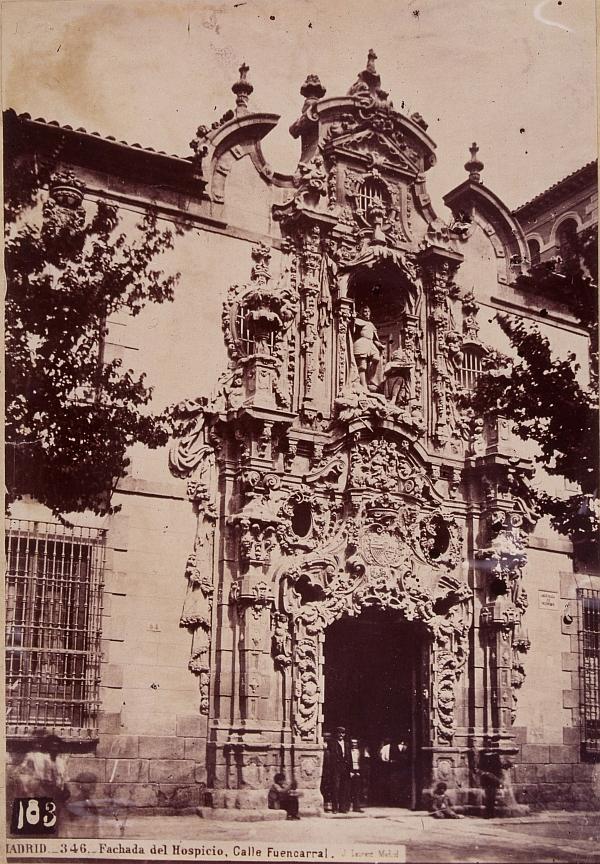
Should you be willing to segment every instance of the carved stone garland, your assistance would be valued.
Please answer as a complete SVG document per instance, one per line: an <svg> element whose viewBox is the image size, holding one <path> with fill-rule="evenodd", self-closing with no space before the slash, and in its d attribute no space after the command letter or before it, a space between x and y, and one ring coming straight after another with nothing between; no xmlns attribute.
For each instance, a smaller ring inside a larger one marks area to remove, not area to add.
<svg viewBox="0 0 600 864"><path fill-rule="evenodd" d="M199 676L200 696L200 713L205 714L209 713L210 651L212 627L212 618L214 559L214 540L217 515L215 506L216 492L215 454L212 446L206 443L203 401L183 403L180 407L180 413L188 416L187 433L173 443L169 455L170 470L177 477L188 478L187 491L197 516L197 525L193 551L188 558L185 574L188 581L188 586L180 621L180 625L189 629L192 634L191 658L188 665L190 670Z"/></svg>

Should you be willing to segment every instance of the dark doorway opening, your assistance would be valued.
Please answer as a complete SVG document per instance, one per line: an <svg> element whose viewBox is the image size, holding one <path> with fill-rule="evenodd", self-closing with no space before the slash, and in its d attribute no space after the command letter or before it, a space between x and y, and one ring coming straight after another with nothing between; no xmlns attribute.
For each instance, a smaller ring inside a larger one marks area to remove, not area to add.
<svg viewBox="0 0 600 864"><path fill-rule="evenodd" d="M421 769L421 748L424 744L423 727L426 710L428 644L423 626L415 622L407 622L397 613L373 609L364 611L358 618L342 618L326 630L324 652L324 732L332 732L339 726L346 727L348 739L358 739L363 756L361 772L364 804L370 806L418 807Z"/></svg>

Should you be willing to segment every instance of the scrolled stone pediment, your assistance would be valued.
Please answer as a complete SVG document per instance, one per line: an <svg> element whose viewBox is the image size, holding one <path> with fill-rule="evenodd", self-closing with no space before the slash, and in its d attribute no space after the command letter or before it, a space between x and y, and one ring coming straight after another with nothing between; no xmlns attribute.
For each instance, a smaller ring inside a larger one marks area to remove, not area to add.
<svg viewBox="0 0 600 864"><path fill-rule="evenodd" d="M345 518L331 540L315 552L302 555L280 565L277 576L281 583L285 611L313 629L322 629L342 614L357 614L367 606L397 609L409 620L419 619L426 623L435 616L433 604L447 596L450 605L466 600L472 594L456 569L459 563L462 538L458 525L440 512L424 514L413 508L400 508L398 502L367 502L360 516ZM438 531L443 525L443 542L447 545L436 558L432 553L432 524Z"/></svg>

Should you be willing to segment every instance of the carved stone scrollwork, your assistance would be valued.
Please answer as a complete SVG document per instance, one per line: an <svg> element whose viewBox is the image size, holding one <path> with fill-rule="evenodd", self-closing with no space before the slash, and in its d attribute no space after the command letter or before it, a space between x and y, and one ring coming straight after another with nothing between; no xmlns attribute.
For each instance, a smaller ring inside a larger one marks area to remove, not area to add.
<svg viewBox="0 0 600 864"><path fill-rule="evenodd" d="M291 666L292 662L292 635L290 629L290 620L288 614L276 613L272 615L272 652L276 668L284 670Z"/></svg>
<svg viewBox="0 0 600 864"><path fill-rule="evenodd" d="M322 256L321 243L321 231L318 225L314 225L305 234L302 239L301 257L303 274L301 294L301 322L302 330L301 351L304 358L304 402L311 399L316 367L315 350L315 345L318 335L318 315L319 275Z"/></svg>
<svg viewBox="0 0 600 864"><path fill-rule="evenodd" d="M290 127L290 134L295 138L305 134L319 121L315 112L315 106L320 99L326 94L326 88L322 85L318 76L310 73L307 77L300 90L301 95L305 97L301 115Z"/></svg>
<svg viewBox="0 0 600 864"><path fill-rule="evenodd" d="M464 295L462 299L463 321L463 332L466 338L472 341L478 341L479 325L476 319L480 306L476 301L473 290L471 290Z"/></svg>
<svg viewBox="0 0 600 864"><path fill-rule="evenodd" d="M50 179L49 186L49 199L43 204L43 224L42 231L45 236L60 236L74 238L81 236L85 223L85 210L83 203L85 184L77 178L71 170L53 174Z"/></svg>
<svg viewBox="0 0 600 864"><path fill-rule="evenodd" d="M298 447L298 442L293 439L289 439L287 443L287 448L284 454L284 466L287 471L291 470L295 459L297 455Z"/></svg>
<svg viewBox="0 0 600 864"><path fill-rule="evenodd" d="M489 539L489 545L479 548L475 552L475 558L482 562L489 579L502 583L509 594L513 592L513 583L521 578L523 569L527 563L526 540L525 534L521 527L523 523L522 515L515 513L507 513L501 510L495 510L490 513L487 519L487 528Z"/></svg>
<svg viewBox="0 0 600 864"><path fill-rule="evenodd" d="M279 547L283 553L290 553L297 549L304 550L314 549L330 535L334 520L333 505L306 487L295 491L284 501L278 512L279 521L276 530Z"/></svg>
<svg viewBox="0 0 600 864"><path fill-rule="evenodd" d="M481 611L480 625L486 633L490 645L492 697L498 727L504 727L515 721L517 706L517 692L525 680L525 669L522 656L529 648L529 641L522 619L528 604L527 595L522 583L523 571L527 561L525 533L522 528L523 518L520 513L494 509L488 512L484 530L487 536L488 545L475 551L475 557L481 564L485 577L484 587L488 598Z"/></svg>
<svg viewBox="0 0 600 864"><path fill-rule="evenodd" d="M457 373L462 361L462 335L454 329L449 300L458 291L452 279L463 257L451 248L449 228L438 220L429 225L426 238L422 245L421 258L421 267L428 297L430 327L432 335L430 360L434 411L431 420L431 432L438 446L443 446L448 442L456 424L454 397L457 386Z"/></svg>
<svg viewBox="0 0 600 864"><path fill-rule="evenodd" d="M317 154L309 163L299 162L293 181L297 189L296 197L301 197L303 205L314 206L318 203L320 197L327 193L327 177L324 167L324 162L321 155Z"/></svg>
<svg viewBox="0 0 600 864"><path fill-rule="evenodd" d="M303 638L296 641L294 649L294 693L296 710L294 720L294 727L297 734L302 738L309 738L316 728L321 693L318 670L319 644L317 638Z"/></svg>
<svg viewBox="0 0 600 864"><path fill-rule="evenodd" d="M295 710L293 724L295 733L305 740L315 736L320 699L320 638L326 628L343 615L356 616L369 607L396 610L406 621L421 621L430 633L432 648L440 662L435 664L433 688L434 697L432 721L438 743L450 743L454 729L454 686L466 660L467 639L470 617L471 590L452 570L457 554L431 558L431 544L426 551L414 535L413 526L418 520L418 515L385 493L359 509L359 515L343 521L334 535L314 552L302 556L281 572L285 610L294 621ZM448 611L444 614L436 614L435 605L439 600ZM445 520L447 535L461 534ZM434 524L431 516L420 520L426 525Z"/></svg>
<svg viewBox="0 0 600 864"><path fill-rule="evenodd" d="M338 301L336 312L337 326L337 364L336 387L336 395L340 396L349 378L349 369L352 353L349 343L349 327L352 315L352 302L343 298L343 300Z"/></svg>
<svg viewBox="0 0 600 864"><path fill-rule="evenodd" d="M444 564L453 568L457 566L461 559L462 551L462 539L458 523L452 517L443 517L439 512L425 518L419 523L420 533L420 546L428 562L432 564Z"/></svg>
<svg viewBox="0 0 600 864"><path fill-rule="evenodd" d="M425 431L422 408L419 404L410 404L406 406L397 406L378 393L364 391L361 387L347 386L335 401L334 405L337 417L340 422L347 423L358 419L383 420L387 419L397 421L413 431L419 437L423 435Z"/></svg>
<svg viewBox="0 0 600 864"><path fill-rule="evenodd" d="M433 720L434 735L437 742L441 744L451 744L454 732L455 685L457 677L457 659L455 655L445 650L435 650L434 655L435 673L433 687L433 701L436 708Z"/></svg>
<svg viewBox="0 0 600 864"><path fill-rule="evenodd" d="M241 564L246 567L252 565L267 566L270 562L270 555L275 543L275 529L274 525L265 524L262 520L254 520L241 515L237 517L233 517L231 521L235 524L239 532L239 555Z"/></svg>
<svg viewBox="0 0 600 864"><path fill-rule="evenodd" d="M352 449L350 460L350 482L352 486L380 491L397 492L421 499L426 493L429 483L424 470L418 468L409 461L403 448L395 442L390 442L383 439L376 439L370 442L360 443Z"/></svg>
<svg viewBox="0 0 600 864"><path fill-rule="evenodd" d="M298 299L291 270L286 270L278 284L272 286L269 265L271 254L269 247L258 243L252 250L253 263L250 282L245 285L231 285L223 308L222 323L224 337L234 374L240 376L246 403L266 407L275 407L276 403L287 406L290 397L288 382L289 368L293 361L287 342L287 333L298 309Z"/></svg>

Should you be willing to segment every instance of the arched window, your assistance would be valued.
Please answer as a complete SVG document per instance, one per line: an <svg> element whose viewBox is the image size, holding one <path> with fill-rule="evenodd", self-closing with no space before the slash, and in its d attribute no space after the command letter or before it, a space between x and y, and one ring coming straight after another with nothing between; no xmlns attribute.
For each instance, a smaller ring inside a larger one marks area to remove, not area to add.
<svg viewBox="0 0 600 864"><path fill-rule="evenodd" d="M577 225L574 219L567 219L558 226L556 233L556 243L557 253L563 260L567 260L577 253Z"/></svg>
<svg viewBox="0 0 600 864"><path fill-rule="evenodd" d="M531 264L536 265L540 263L540 253L541 249L539 241L535 239L529 239L527 242Z"/></svg>
<svg viewBox="0 0 600 864"><path fill-rule="evenodd" d="M367 178L359 185L356 199L358 212L363 216L366 216L371 207L376 203L387 205L389 197L385 185L382 181L375 178Z"/></svg>
<svg viewBox="0 0 600 864"><path fill-rule="evenodd" d="M466 390L474 390L482 373L482 348L472 345L465 345L462 349L462 364L459 373L460 386Z"/></svg>

